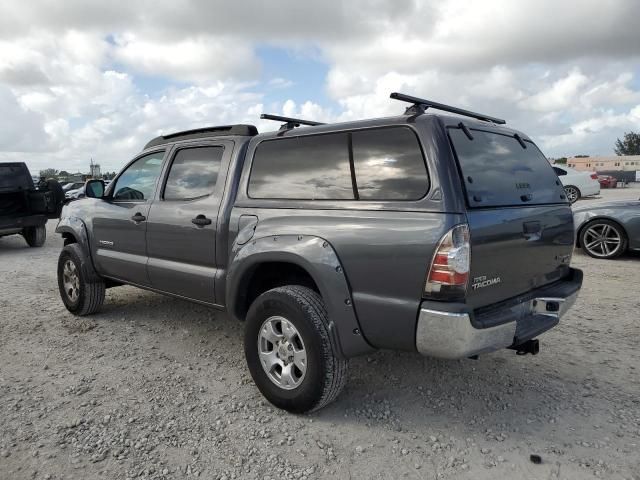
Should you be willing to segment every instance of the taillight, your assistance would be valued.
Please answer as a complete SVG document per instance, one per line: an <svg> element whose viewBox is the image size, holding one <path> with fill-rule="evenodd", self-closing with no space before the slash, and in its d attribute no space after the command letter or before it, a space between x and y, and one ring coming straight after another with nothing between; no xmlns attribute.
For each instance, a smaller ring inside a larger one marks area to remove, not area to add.
<svg viewBox="0 0 640 480"><path fill-rule="evenodd" d="M439 300L455 300L462 299L465 295L469 278L471 252L469 238L469 229L465 223L454 227L445 234L440 241L432 260L424 290L425 296Z"/></svg>
<svg viewBox="0 0 640 480"><path fill-rule="evenodd" d="M597 174L593 173L595 174L592 174L590 175L591 179L598 180L598 178Z"/></svg>

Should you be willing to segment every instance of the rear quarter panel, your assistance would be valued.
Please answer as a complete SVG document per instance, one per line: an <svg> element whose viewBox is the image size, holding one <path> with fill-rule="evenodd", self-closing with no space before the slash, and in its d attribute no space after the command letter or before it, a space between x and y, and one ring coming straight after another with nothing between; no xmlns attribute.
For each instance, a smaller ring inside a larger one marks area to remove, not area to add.
<svg viewBox="0 0 640 480"><path fill-rule="evenodd" d="M375 347L408 350L415 350L415 327L428 267L440 237L452 226L465 220L462 215L448 215L440 213L412 212L316 210L234 208L231 224L237 226L239 215L258 215L259 220L253 239L275 235L308 235L322 238L330 244L337 253L349 285L361 332L368 343ZM327 302L345 302L344 298L328 298Z"/></svg>

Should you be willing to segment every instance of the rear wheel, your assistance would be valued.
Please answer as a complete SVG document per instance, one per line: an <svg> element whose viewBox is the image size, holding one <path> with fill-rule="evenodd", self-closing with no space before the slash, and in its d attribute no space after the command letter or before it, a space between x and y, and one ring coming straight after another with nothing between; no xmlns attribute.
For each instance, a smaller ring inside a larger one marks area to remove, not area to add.
<svg viewBox="0 0 640 480"><path fill-rule="evenodd" d="M576 202L581 197L581 193L577 187L573 186L565 186L564 189L568 201L572 204Z"/></svg>
<svg viewBox="0 0 640 480"><path fill-rule="evenodd" d="M347 361L336 354L329 336L327 312L321 297L313 290L300 286L286 286L269 290L258 297L251 306L247 315L245 333L245 353L249 370L259 390L275 406L296 413L300 413L319 409L336 399L346 382L347 372Z"/></svg>
<svg viewBox="0 0 640 480"><path fill-rule="evenodd" d="M627 238L625 233L620 225L610 220L600 219L588 223L582 230L580 236L580 245L587 254L595 258L611 259L619 256L626 250L627 244Z"/></svg>
<svg viewBox="0 0 640 480"><path fill-rule="evenodd" d="M81 247L77 244L71 244L64 247L60 254L58 264L58 282L61 298L66 308L75 315L82 316L91 314L99 310L104 300L105 294L105 283L96 273Z"/></svg>
<svg viewBox="0 0 640 480"><path fill-rule="evenodd" d="M46 229L44 225L38 226L25 228L22 233L27 243L31 247L39 247L43 246L46 240Z"/></svg>

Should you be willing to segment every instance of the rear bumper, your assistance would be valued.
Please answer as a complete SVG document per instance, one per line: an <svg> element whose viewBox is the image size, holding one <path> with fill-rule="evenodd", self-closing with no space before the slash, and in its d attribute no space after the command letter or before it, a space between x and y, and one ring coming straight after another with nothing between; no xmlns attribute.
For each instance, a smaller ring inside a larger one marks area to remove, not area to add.
<svg viewBox="0 0 640 480"><path fill-rule="evenodd" d="M588 183L580 188L582 197L583 196L589 196L598 195L600 192L601 188L599 182L595 181Z"/></svg>
<svg viewBox="0 0 640 480"><path fill-rule="evenodd" d="M419 314L416 333L416 348L422 355L448 359L457 359L518 345L554 327L576 301L582 282L582 274L580 270L572 269L570 277L552 285L535 290L510 301L504 302L494 307L485 307L480 315L467 310L461 305L450 305L447 311L432 308L436 302L423 302Z"/></svg>

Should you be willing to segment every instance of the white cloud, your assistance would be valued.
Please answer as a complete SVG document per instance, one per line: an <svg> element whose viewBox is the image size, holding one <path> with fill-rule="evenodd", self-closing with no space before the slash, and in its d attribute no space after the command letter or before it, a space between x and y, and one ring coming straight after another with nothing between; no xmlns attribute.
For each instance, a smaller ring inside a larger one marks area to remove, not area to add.
<svg viewBox="0 0 640 480"><path fill-rule="evenodd" d="M577 69L572 71L566 76L560 79L541 91L527 98L520 103L522 107L541 112L551 112L565 109L575 102L580 91L584 87L589 83L589 79Z"/></svg>
<svg viewBox="0 0 640 480"><path fill-rule="evenodd" d="M152 75L166 76L178 80L206 84L216 79L237 78L251 78L260 70L258 62L249 43L230 38L217 38L209 35L170 41L159 39L140 39L137 35L126 33L115 37L115 47L113 51L113 58L134 71Z"/></svg>

